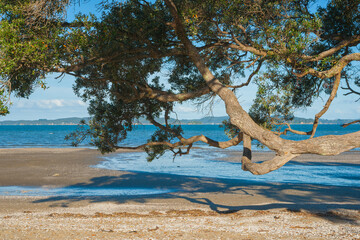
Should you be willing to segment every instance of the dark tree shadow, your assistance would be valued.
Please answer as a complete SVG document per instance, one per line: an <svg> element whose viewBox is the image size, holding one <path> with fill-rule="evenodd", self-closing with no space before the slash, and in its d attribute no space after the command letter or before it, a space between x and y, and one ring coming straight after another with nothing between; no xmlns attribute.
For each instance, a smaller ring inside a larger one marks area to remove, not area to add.
<svg viewBox="0 0 360 240"><path fill-rule="evenodd" d="M51 197L34 201L33 203L49 203L49 207L68 207L74 202L86 200L91 203L106 202L125 203L131 201L141 203L145 203L152 199L169 199L180 198L195 204L207 206L212 210L218 213L223 214L233 213L242 210L268 210L280 208L284 208L293 211L306 210L326 219L333 222L345 221L356 225L356 221L350 217L336 214L333 210L339 209L360 210L360 188L356 187L326 186L303 184L296 184L258 183L253 181L235 180L199 177L183 176L168 174L160 174L136 172L137 173L130 173L119 176L105 176L92 178L89 183L81 183L69 186L69 188L78 188L89 189L93 188L110 189L142 188L157 189L173 189L177 191L162 194L146 195L100 196L81 196ZM267 200L261 203L242 205L238 204L230 204L226 201L218 198L215 200L201 196L207 193L215 193L230 194L238 199L249 198L256 196L260 196Z"/></svg>

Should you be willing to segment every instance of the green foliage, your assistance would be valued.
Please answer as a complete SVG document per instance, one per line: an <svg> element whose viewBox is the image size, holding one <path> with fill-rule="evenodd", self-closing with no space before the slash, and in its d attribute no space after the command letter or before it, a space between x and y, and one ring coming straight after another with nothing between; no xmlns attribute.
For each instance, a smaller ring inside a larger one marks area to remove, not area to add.
<svg viewBox="0 0 360 240"><path fill-rule="evenodd" d="M331 44L334 45L338 43L343 39L346 39L352 36L360 34L360 0L331 0L326 8L320 8L319 11L323 23L322 30L322 37Z"/></svg>
<svg viewBox="0 0 360 240"><path fill-rule="evenodd" d="M148 141L148 143L157 142L170 142L180 134L183 133L181 126L175 126L177 125L173 126L169 126L167 128L171 131L166 131L162 129L159 129L156 131L154 133ZM150 162L157 158L161 157L164 154L166 150L173 150L173 148L172 148L167 145L155 145L151 146L146 146L144 151L148 154L147 158L148 162Z"/></svg>
<svg viewBox="0 0 360 240"><path fill-rule="evenodd" d="M240 133L240 130L235 126L231 124L230 120L224 120L220 126L220 128L224 128L224 130L225 134L230 138L233 138Z"/></svg>
<svg viewBox="0 0 360 240"><path fill-rule="evenodd" d="M7 105L6 104L8 100L9 97L8 94L5 89L0 89L0 116L3 116L9 114L9 109Z"/></svg>
<svg viewBox="0 0 360 240"><path fill-rule="evenodd" d="M180 90L178 91L185 92L192 92L200 88L206 87L206 83L202 80L202 76L192 62L190 62L188 58L180 58L175 60L175 65L171 74L169 78L169 82L172 86L172 89L175 91Z"/></svg>
<svg viewBox="0 0 360 240"><path fill-rule="evenodd" d="M292 101L292 86L291 84L284 84L280 85L279 83L280 82L273 78L278 76L274 75L271 75L271 71L269 74L265 74L257 79L256 82L258 86L258 90L254 102L249 111L249 115L253 118L254 121L266 128L272 130L275 124L285 122L293 119L293 114L292 109L294 105ZM272 81L268 81L269 78Z"/></svg>
<svg viewBox="0 0 360 240"><path fill-rule="evenodd" d="M45 77L50 72L66 72L76 77L74 92L90 105L88 110L92 120L79 126L79 130L68 136L75 145L89 137L92 143L104 153L114 151L132 129L138 118L145 117L150 120L163 115L168 116L173 110L173 103L157 100L156 96L160 95L197 92L207 86L173 27L173 19L164 1L144 1L138 0L116 1L102 1L102 11L98 16L79 14L73 22L64 22L64 15L69 4L69 0L26 0L22 1L4 0L0 2L0 115L8 113L8 94L13 93L19 97L28 97L36 87L46 88ZM188 38L197 49L211 71L225 85L236 85L244 82L244 78L250 69L255 69L261 62L265 68L255 77L258 90L249 114L259 124L268 129L274 129L274 124L291 120L295 109L310 106L321 93L330 93L334 78L323 79L308 75L299 79L294 73L300 73L308 70L325 71L336 65L341 57L354 51L354 46L343 48L331 55L318 61L309 61L303 56L310 55L314 56L333 47L341 41L360 33L359 10L360 0L332 0L326 8L321 8L315 13L309 13L308 8L315 1L305 0L260 1L240 0L228 1L174 0ZM171 142L182 133L181 127L168 125L159 128L148 142ZM173 150L167 145L153 145L146 148L151 160L163 154L165 150ZM253 52L231 48L230 44L239 46L238 41L245 47L249 46L263 53L259 55ZM225 121L226 133L231 137L240 131ZM211 99L213 93L191 99L196 103ZM348 76L358 76L349 65L346 70ZM351 78L352 83L360 86L359 78Z"/></svg>
<svg viewBox="0 0 360 240"><path fill-rule="evenodd" d="M53 20L63 14L64 8L63 1L40 1L36 2L28 0L26 1L2 1L0 5L0 78L6 88L19 97L28 97L36 86L46 88L44 81L46 74L51 68L60 64L63 52L59 46L59 42L64 31L60 26L59 22ZM48 12L41 11L37 11L41 3L43 3L42 7L46 8Z"/></svg>

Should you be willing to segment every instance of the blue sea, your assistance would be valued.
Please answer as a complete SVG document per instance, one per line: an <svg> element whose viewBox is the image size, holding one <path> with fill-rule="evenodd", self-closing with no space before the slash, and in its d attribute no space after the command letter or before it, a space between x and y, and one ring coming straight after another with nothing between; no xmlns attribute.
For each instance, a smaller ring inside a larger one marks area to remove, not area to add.
<svg viewBox="0 0 360 240"><path fill-rule="evenodd" d="M93 167L134 172L161 174L169 174L179 176L204 177L218 179L249 180L260 183L285 183L308 184L354 187L360 187L360 153L360 149L352 150L354 154L359 156L359 162L355 164L336 164L318 163L304 164L294 161L287 164L278 170L262 176L254 176L247 172L242 171L239 163L226 162L218 160L225 158L232 151L242 151L241 145L224 150L210 150L208 146L202 143L196 143L196 148L192 150L190 155L179 157L174 160L170 152L150 163L146 162L146 154L142 152L113 154L104 156L104 161ZM76 129L76 126L68 125L47 125L43 126L31 125L29 126L0 126L0 148L21 148L71 148L71 143L64 140L65 136ZM30 188L15 186L0 187L0 195L32 195L41 196L45 195L68 196L74 195L81 196L100 195L137 195L156 194L177 191L173 189L148 189L144 188L132 189L117 189L117 190L69 188L54 189ZM224 133L223 128L217 125L184 125L184 137L189 137L201 134L218 141L225 141L229 139ZM122 144L126 146L136 146L145 143L155 129L152 125L137 125ZM360 124L351 125L346 128L336 125L323 125L318 126L316 136L329 135L337 135L360 131ZM300 136L291 133L283 138L294 140L308 139L308 136ZM302 131L307 131L311 130L311 125L293 125L291 128ZM254 144L254 151L268 151L267 148L258 147ZM88 140L79 147L92 148Z"/></svg>
<svg viewBox="0 0 360 240"><path fill-rule="evenodd" d="M31 148L38 147L61 148L66 148L71 147L71 142L64 139L66 135L76 130L77 126L73 125L16 125L12 126L8 125L0 125L0 148ZM226 141L230 139L224 134L224 129L217 125L183 125L184 137L189 137L202 134L216 141ZM137 125L133 131L129 133L128 138L121 144L124 146L137 146L147 142L146 141L156 129L153 125ZM331 135L339 135L353 132L360 131L360 124L351 125L346 128L343 128L339 125L330 125L324 124L318 126L317 131L315 136ZM307 139L309 136L305 136L289 133L283 138L294 140L300 140ZM292 129L303 131L310 131L312 125L299 124L297 125L292 125ZM86 139L79 147L91 147L90 142ZM254 145L254 150L261 151L267 151L267 148L256 148L256 142ZM233 150L240 150L242 149L241 145L229 148ZM207 145L199 141L196 146L206 147Z"/></svg>

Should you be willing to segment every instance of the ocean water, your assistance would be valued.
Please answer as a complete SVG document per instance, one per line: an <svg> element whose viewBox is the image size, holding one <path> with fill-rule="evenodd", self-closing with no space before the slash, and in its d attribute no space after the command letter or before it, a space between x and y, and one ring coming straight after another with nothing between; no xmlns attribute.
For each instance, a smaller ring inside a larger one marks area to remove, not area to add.
<svg viewBox="0 0 360 240"><path fill-rule="evenodd" d="M76 126L70 125L32 125L4 126L0 125L0 148L17 148L40 147L54 147L58 148L71 147L71 142L64 140L65 136L76 129ZM218 125L183 125L184 137L189 137L202 134L216 141L226 141L230 139L224 134L223 128ZM146 141L156 129L154 126L148 125L138 125L133 131L129 133L128 138L121 144L125 146L137 146L147 142ZM344 128L338 125L319 125L316 134L316 136L328 135L329 134L339 135L353 132L360 131L360 124L355 124ZM290 133L284 137L285 139L298 140L306 139L309 137ZM293 125L291 128L302 131L308 131L311 129L311 125ZM91 147L90 143L87 139L79 146L86 147ZM257 148L255 142L254 146L254 150L263 151L267 151L267 148ZM202 147L207 147L207 145L201 142L195 144ZM242 149L241 145L230 148L236 150L240 150Z"/></svg>
<svg viewBox="0 0 360 240"><path fill-rule="evenodd" d="M104 161L94 167L115 170L161 174L170 174L180 176L207 177L211 178L253 181L260 183L285 183L308 184L353 187L360 187L360 164L333 164L319 163L305 164L290 162L278 170L262 176L255 176L241 170L241 164L222 161L217 160L226 157L228 151L242 151L241 145L232 147L226 150L210 151L208 146L202 143L196 143L197 149L193 149L190 155L179 157L174 160L170 152L150 163L146 161L146 154L142 152L134 153L124 153L104 156ZM71 147L70 143L64 140L65 136L76 129L76 126L0 126L0 148L28 148L32 147L59 148L66 148ZM9 187L0 187L0 195L43 196L63 196L67 197L76 196L124 196L158 194L177 191L175 189L127 188L108 189L96 188L75 187L48 189L33 187L7 186ZM218 125L184 125L185 136L190 137L196 135L203 134L215 140L224 141L229 139ZM145 143L155 129L152 125L137 126L134 130L122 144L126 146L135 146ZM344 134L360 130L360 125L352 125L346 128L336 125L319 125L316 136L331 134L335 135ZM293 125L294 130L309 131L311 127L310 125ZM285 138L293 140L301 140L309 137L301 136L289 133ZM91 147L89 141L85 141L80 147ZM259 151L267 151L267 148L257 148L255 143L254 148ZM353 153L359 155L358 151Z"/></svg>

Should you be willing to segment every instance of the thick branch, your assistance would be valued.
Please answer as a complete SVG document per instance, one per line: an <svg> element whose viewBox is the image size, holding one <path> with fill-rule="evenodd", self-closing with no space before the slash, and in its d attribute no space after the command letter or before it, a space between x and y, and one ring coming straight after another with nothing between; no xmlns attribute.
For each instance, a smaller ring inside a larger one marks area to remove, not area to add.
<svg viewBox="0 0 360 240"><path fill-rule="evenodd" d="M114 93L121 99L125 102L132 102L141 99L145 97L148 98L155 99L161 102L178 102L185 101L189 99L193 99L202 96L211 92L211 90L207 87L205 87L193 92L183 93L179 93L177 94L165 91L154 89L148 86L144 87L140 86L136 86L137 88L141 90L141 92L136 97L135 95L131 98L123 98L123 95L119 93ZM94 82L98 81L102 82L111 81L112 83L111 79L105 78L100 78L92 79L86 78L78 74L70 73L72 72L67 72L66 74L89 81L94 81Z"/></svg>
<svg viewBox="0 0 360 240"><path fill-rule="evenodd" d="M209 93L211 92L210 88L209 87L205 87L193 92L183 93L176 94L164 91L152 89L149 87L145 88L143 88L144 92L146 92L145 96L152 99L156 99L159 101L164 102L168 102L185 101L189 99L193 99Z"/></svg>
<svg viewBox="0 0 360 240"><path fill-rule="evenodd" d="M314 154L330 156L331 155L336 155L349 150L360 147L360 131L342 135L332 135L322 136L305 140L300 141L296 141L288 140L284 141L284 145L283 148L289 151L294 154Z"/></svg>
<svg viewBox="0 0 360 240"><path fill-rule="evenodd" d="M259 163L254 163L252 162L247 158L243 156L242 158L243 170L248 171L255 175L262 175L278 169L291 160L298 156L299 156L299 154L295 154L287 153L289 154L275 156L273 159Z"/></svg>
<svg viewBox="0 0 360 240"><path fill-rule="evenodd" d="M300 154L312 153L322 155L335 155L354 148L360 147L360 131L358 132L342 135L332 135L319 137L301 141L296 141L286 140L281 138L272 132L261 127L255 123L239 103L237 98L233 92L222 84L211 72L200 55L196 48L187 37L185 29L179 16L175 5L172 0L165 0L174 19L174 25L176 33L184 45L190 58L198 69L202 75L204 80L212 91L218 95L224 102L226 107L226 111L230 118L230 122L241 130L245 134L259 141L270 149L276 151L277 155L272 161L263 164L269 165L268 169L273 169L273 166L279 166ZM351 61L360 59L360 54L351 54L342 58L334 68L341 66L340 72L334 71L333 76L341 72L342 68Z"/></svg>
<svg viewBox="0 0 360 240"><path fill-rule="evenodd" d="M231 44L225 45L228 47L232 49L234 49L242 51L250 52L258 56L262 56L263 57L267 56L267 52L266 51L262 51L250 46L243 44L241 44L238 40L238 43L236 44Z"/></svg>
<svg viewBox="0 0 360 240"><path fill-rule="evenodd" d="M334 47L315 56L303 56L302 58L306 61L312 62L317 61L324 59L324 58L332 55L337 52L343 48L347 46L353 46L359 43L360 41L360 35L354 35L356 36L352 36L350 39L344 40Z"/></svg>
<svg viewBox="0 0 360 240"><path fill-rule="evenodd" d="M248 171L255 175L262 175L278 169L291 160L296 157L300 155L298 154L285 153L284 155L278 155L273 158L273 159L265 161L261 163L254 163L251 161L252 157L251 150L251 138L247 135L244 134L243 139L243 143L244 147L242 159L242 168L244 171Z"/></svg>
<svg viewBox="0 0 360 240"><path fill-rule="evenodd" d="M166 3L174 19L175 31L179 38L183 43L187 51L189 56L202 75L209 88L221 98L225 103L226 111L230 118L231 123L237 127L246 134L258 140L271 149L281 149L284 140L277 136L273 133L258 126L244 110L240 105L234 93L223 85L211 72L198 52L196 48L187 37L187 35L174 3L170 0L165 0Z"/></svg>
<svg viewBox="0 0 360 240"><path fill-rule="evenodd" d="M322 79L329 78L333 77L341 72L346 65L353 61L360 61L360 53L354 53L345 56L340 59L333 67L328 70L324 71L318 71L312 68L310 68L304 72L302 73L293 73L298 77L303 77L309 74L310 74L317 77Z"/></svg>

